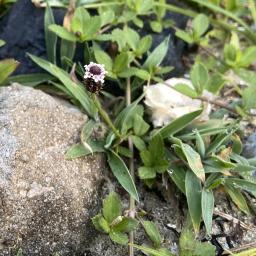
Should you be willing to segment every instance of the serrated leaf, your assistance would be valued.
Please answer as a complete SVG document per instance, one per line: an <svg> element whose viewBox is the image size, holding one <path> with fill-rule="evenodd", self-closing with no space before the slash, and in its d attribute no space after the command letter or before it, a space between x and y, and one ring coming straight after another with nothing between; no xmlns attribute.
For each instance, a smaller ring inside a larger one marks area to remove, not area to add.
<svg viewBox="0 0 256 256"><path fill-rule="evenodd" d="M122 209L121 201L119 197L116 192L111 192L103 201L103 208L102 210L104 218L106 219L109 224L111 224L117 217L121 215L121 207Z"/></svg>
<svg viewBox="0 0 256 256"><path fill-rule="evenodd" d="M157 227L153 222L149 221L142 221L143 228L144 228L151 241L153 242L155 248L159 248L161 244L162 240L161 236Z"/></svg>
<svg viewBox="0 0 256 256"><path fill-rule="evenodd" d="M126 232L130 232L134 230L137 226L138 225L138 221L136 219L129 217L123 217L123 219L117 224L113 226L113 231L116 232L122 232L120 233Z"/></svg>
<svg viewBox="0 0 256 256"><path fill-rule="evenodd" d="M166 253L168 252L164 251L158 250L143 246L139 246L139 245L132 244L133 247L138 249L145 253L149 254L153 256L173 256L175 255L170 252Z"/></svg>
<svg viewBox="0 0 256 256"><path fill-rule="evenodd" d="M125 245L127 244L129 240L127 235L124 233L111 231L109 234L111 240L116 243L118 244Z"/></svg>
<svg viewBox="0 0 256 256"><path fill-rule="evenodd" d="M201 218L201 193L202 191L201 184L200 180L196 177L194 173L190 171L186 172L185 182L186 194L189 212L193 225L195 232L198 233L200 228Z"/></svg>
<svg viewBox="0 0 256 256"><path fill-rule="evenodd" d="M110 232L110 228L109 225L102 215L103 214L99 214L95 216L92 219L93 224L97 230L105 233L109 233Z"/></svg>
<svg viewBox="0 0 256 256"><path fill-rule="evenodd" d="M214 198L213 191L211 190L202 189L202 199L201 203L202 211L202 217L204 221L207 234L209 235L211 234L212 226L212 222L214 206Z"/></svg>
<svg viewBox="0 0 256 256"><path fill-rule="evenodd" d="M131 196L133 198L137 201L139 201L139 197L133 180L130 173L123 160L113 151L108 151L107 156L108 154L108 162L112 171L114 175L122 186Z"/></svg>
<svg viewBox="0 0 256 256"><path fill-rule="evenodd" d="M156 170L154 168L145 166L141 166L143 167L139 167L138 172L140 179L152 179L156 177Z"/></svg>

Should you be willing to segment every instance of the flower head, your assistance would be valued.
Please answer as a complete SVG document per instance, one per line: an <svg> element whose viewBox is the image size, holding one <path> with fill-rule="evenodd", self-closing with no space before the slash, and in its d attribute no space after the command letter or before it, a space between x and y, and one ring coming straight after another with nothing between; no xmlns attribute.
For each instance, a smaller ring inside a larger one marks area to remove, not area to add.
<svg viewBox="0 0 256 256"><path fill-rule="evenodd" d="M98 93L102 88L104 83L104 79L107 72L105 69L103 64L99 64L92 62L88 63L90 64L84 66L85 68L85 76L84 74L85 81L85 85L88 91L92 93Z"/></svg>
<svg viewBox="0 0 256 256"><path fill-rule="evenodd" d="M98 83L99 81L102 85L104 83L104 79L107 72L104 67L104 64L99 64L92 62L88 63L90 64L84 66L85 68L85 73L84 78L87 79L91 79L95 82Z"/></svg>

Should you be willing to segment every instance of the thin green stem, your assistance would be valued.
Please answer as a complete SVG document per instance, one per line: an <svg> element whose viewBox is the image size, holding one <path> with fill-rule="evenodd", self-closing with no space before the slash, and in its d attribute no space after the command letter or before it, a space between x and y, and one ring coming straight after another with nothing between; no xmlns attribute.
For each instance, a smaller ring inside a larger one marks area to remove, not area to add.
<svg viewBox="0 0 256 256"><path fill-rule="evenodd" d="M122 2L105 2L107 3L103 3L87 4L83 5L84 7L90 9L88 8L92 9L96 8L110 6L119 5L123 5L126 3Z"/></svg>
<svg viewBox="0 0 256 256"><path fill-rule="evenodd" d="M129 136L128 139L128 145L131 155L130 159L129 160L129 168L131 176L133 180L135 179L134 162L134 148L131 136ZM130 78L127 79L126 94L126 104L128 107L131 103L131 83ZM132 231L129 233L129 256L134 256L134 249L132 245L130 245L130 244L134 244L134 231ZM135 216L135 201L130 195L129 208L129 213L130 217L134 218Z"/></svg>
<svg viewBox="0 0 256 256"><path fill-rule="evenodd" d="M95 105L98 110L100 115L104 121L118 138L122 138L121 134L120 133L116 128L109 117L106 111L104 111L101 105L99 100L98 99L96 94L94 93L92 93L92 99Z"/></svg>

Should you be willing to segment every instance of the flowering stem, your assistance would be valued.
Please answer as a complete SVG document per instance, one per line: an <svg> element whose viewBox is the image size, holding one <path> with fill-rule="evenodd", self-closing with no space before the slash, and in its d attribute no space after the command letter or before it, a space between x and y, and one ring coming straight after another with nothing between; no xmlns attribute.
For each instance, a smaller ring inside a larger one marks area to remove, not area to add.
<svg viewBox="0 0 256 256"><path fill-rule="evenodd" d="M116 136L116 137L120 138L122 137L120 133L116 128L110 119L107 113L103 109L101 105L99 100L98 99L96 94L94 93L92 93L91 96L94 103L99 112L100 115L104 121L106 123Z"/></svg>
<svg viewBox="0 0 256 256"><path fill-rule="evenodd" d="M129 159L129 168L132 179L134 180L135 176L134 169L134 149L132 139L130 135L128 138L128 142L129 150L131 154L131 156ZM131 103L131 87L130 78L127 79L126 94L126 104L128 107ZM134 249L132 245L134 244L134 231L131 231L129 234L129 256L134 256ZM133 218L135 217L135 201L130 195L129 210L129 216Z"/></svg>

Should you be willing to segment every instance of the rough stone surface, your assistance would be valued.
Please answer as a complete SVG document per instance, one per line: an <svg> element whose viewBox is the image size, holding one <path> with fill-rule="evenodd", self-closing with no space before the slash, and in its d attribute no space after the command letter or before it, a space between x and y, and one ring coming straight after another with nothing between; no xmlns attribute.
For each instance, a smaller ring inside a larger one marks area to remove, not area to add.
<svg viewBox="0 0 256 256"><path fill-rule="evenodd" d="M101 155L68 161L64 157L64 153L78 138L82 126L86 120L86 116L73 107L64 105L50 96L38 90L18 85L14 85L0 89L0 256L16 255L18 249L22 248L24 255L53 255L57 253L61 255L83 255L90 242L96 236L90 220L99 210L100 196L98 192L102 183L102 175L105 165Z"/></svg>

